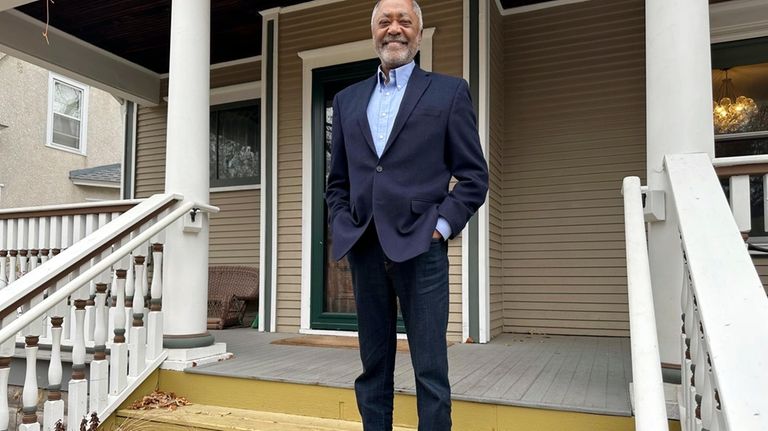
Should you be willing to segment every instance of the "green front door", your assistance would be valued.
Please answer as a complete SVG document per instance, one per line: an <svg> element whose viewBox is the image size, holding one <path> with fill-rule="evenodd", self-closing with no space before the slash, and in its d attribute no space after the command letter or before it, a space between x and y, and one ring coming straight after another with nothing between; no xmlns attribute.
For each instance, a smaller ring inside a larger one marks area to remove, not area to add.
<svg viewBox="0 0 768 431"><path fill-rule="evenodd" d="M332 241L328 224L328 210L324 198L328 168L330 161L333 108L332 103L334 96L349 85L368 78L375 73L379 64L378 58L317 69L313 70L312 133L312 208L311 291L311 309L310 316L312 329L357 331L357 319L350 273L346 257L337 263L331 256ZM400 317L398 323L398 332L404 332L404 326Z"/></svg>

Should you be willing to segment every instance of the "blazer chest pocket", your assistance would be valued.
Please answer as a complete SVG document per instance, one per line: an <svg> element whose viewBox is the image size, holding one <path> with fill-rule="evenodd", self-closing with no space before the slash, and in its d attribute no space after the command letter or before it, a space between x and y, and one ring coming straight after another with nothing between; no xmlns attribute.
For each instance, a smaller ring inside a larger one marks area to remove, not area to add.
<svg viewBox="0 0 768 431"><path fill-rule="evenodd" d="M416 214L422 214L430 210L429 209L438 205L436 202L426 200L416 199L412 199L411 202L411 211Z"/></svg>

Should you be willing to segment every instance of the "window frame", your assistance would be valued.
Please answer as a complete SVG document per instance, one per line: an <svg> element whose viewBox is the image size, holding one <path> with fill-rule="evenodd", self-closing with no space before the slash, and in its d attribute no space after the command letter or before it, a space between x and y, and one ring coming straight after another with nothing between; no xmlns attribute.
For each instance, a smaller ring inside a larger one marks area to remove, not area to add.
<svg viewBox="0 0 768 431"><path fill-rule="evenodd" d="M48 100L48 107L46 117L46 147L47 147L87 157L88 104L89 98L89 86L66 77L50 72L49 71ZM53 111L54 102L55 86L57 82L74 88L82 92L81 111L80 125L79 148L73 148L62 144L58 144L53 141L54 109Z"/></svg>
<svg viewBox="0 0 768 431"><path fill-rule="evenodd" d="M257 149L259 153L259 173L256 183L244 184L236 179L234 180L214 180L209 177L209 192L219 192L260 189L262 177L261 173L262 169L261 162L261 132L262 126L261 97L251 97L246 99L231 101L223 100L219 103L211 104L209 109L209 113L220 111L225 111L230 109L243 108L252 106L256 106L259 113L259 145ZM214 184L213 181L218 181L218 184Z"/></svg>

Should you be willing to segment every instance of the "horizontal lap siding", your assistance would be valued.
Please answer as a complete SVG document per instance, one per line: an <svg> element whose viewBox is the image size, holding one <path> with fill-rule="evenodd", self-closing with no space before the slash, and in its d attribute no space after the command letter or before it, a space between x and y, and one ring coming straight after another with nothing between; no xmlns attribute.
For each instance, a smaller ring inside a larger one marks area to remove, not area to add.
<svg viewBox="0 0 768 431"><path fill-rule="evenodd" d="M504 37L502 17L496 7L490 1L490 85L492 90L490 94L490 116L488 161L489 167L489 191L487 204L489 208L489 232L490 304L490 328L492 337L503 332L503 249L502 244L503 238L503 151L505 110L504 103Z"/></svg>
<svg viewBox="0 0 768 431"><path fill-rule="evenodd" d="M631 175L645 177L644 9L642 0L593 0L593 1L504 17L505 118L503 203L504 221L503 251L504 261L504 332L628 336L628 321L622 199L619 192L622 178Z"/></svg>
<svg viewBox="0 0 768 431"><path fill-rule="evenodd" d="M239 264L258 267L259 259L259 228L260 190L225 191L210 193L210 203L221 208L221 212L211 215L209 259L209 264ZM164 192L165 176L167 120L167 106L164 102L156 107L140 106L138 111L136 161L136 198L142 198ZM214 88L260 80L260 61L211 70L211 87ZM167 93L167 78L161 84L161 93L164 97Z"/></svg>
<svg viewBox="0 0 768 431"><path fill-rule="evenodd" d="M369 25L372 3L353 1L343 1L330 5L279 15L278 60L278 209L277 330L283 332L298 332L300 326L301 294L301 264L302 180L302 65L298 52L371 38ZM433 49L433 71L461 77L463 51L462 26L463 2L456 0L448 1L426 0L421 2L426 27L436 27ZM450 297L449 338L454 341L461 339L461 241L456 239L449 245L450 279Z"/></svg>

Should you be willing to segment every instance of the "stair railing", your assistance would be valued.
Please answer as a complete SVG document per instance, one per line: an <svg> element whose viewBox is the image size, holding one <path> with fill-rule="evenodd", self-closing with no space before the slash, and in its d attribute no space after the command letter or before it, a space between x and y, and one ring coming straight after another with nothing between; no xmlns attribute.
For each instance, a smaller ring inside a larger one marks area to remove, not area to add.
<svg viewBox="0 0 768 431"><path fill-rule="evenodd" d="M676 209L685 269L681 301L682 308L681 361L682 384L678 399L683 430L736 431L751 431L768 430L768 398L765 394L768 378L765 368L768 355L768 299L743 241L737 224L726 200L709 156L705 154L666 155L665 168L670 186L671 198Z"/></svg>
<svg viewBox="0 0 768 431"><path fill-rule="evenodd" d="M43 429L53 430L56 422L63 419L64 405L61 394L62 369L60 352L65 319L71 315L73 370L68 389L68 413L67 430L79 429L80 419L94 412L103 419L109 416L114 410L168 356L162 347L163 320L162 307L162 265L164 229L189 214L193 208L215 213L216 208L191 202L183 202L179 195L155 195L114 218L78 241L76 236L62 236L70 242L67 248L0 290L0 430L9 424L7 390L10 360L14 353L16 336L20 331L24 337L27 362L25 383L22 397L23 415L19 429L38 429L36 359L40 337L45 334L51 341L51 358L48 375L48 398L43 407ZM93 339L94 353L86 380L86 339ZM86 311L90 300L94 309L89 325L86 321ZM48 238L60 233L49 224ZM72 233L76 230L73 216ZM111 301L107 304L107 297L111 292ZM148 278L151 269L151 283Z"/></svg>
<svg viewBox="0 0 768 431"><path fill-rule="evenodd" d="M649 263L640 181L638 177L628 177L623 180L623 188L627 268L628 296L630 323L633 386L632 384L635 415L635 430L640 431L657 431L668 430L667 416L661 369Z"/></svg>

